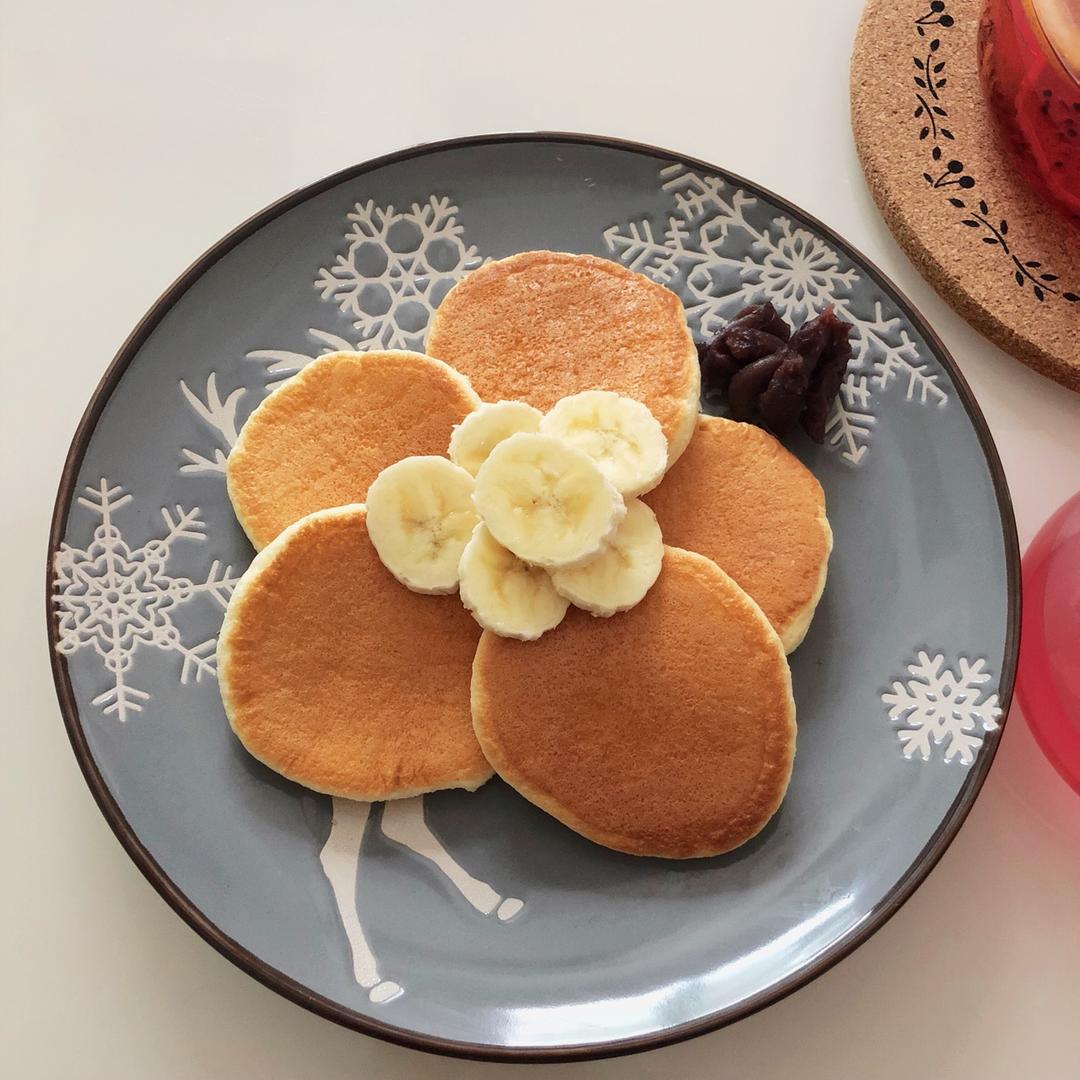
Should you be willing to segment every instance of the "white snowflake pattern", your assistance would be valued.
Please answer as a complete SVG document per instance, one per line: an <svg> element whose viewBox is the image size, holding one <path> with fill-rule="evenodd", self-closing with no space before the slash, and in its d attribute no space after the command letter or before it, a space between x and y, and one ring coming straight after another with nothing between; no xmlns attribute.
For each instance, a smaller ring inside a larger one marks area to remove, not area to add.
<svg viewBox="0 0 1080 1080"><path fill-rule="evenodd" d="M871 391L887 389L896 379L905 385L906 400L943 406L948 398L931 366L922 360L899 315L886 314L883 301L875 301L872 315L861 311L853 294L861 279L856 267L842 268L838 255L824 240L782 216L761 227L747 214L759 200L716 176L703 175L678 163L661 168L662 189L672 194L674 208L659 239L648 219L612 226L603 233L608 248L621 262L671 288L682 279L688 316L706 336L719 330L740 307L767 300L788 318L799 323L830 304L852 325L853 356L845 392L838 396L827 424L828 442L854 465L866 455L873 424ZM869 367L869 376L851 376Z"/></svg>
<svg viewBox="0 0 1080 1080"><path fill-rule="evenodd" d="M224 609L238 578L232 576L232 568L214 560L203 583L172 576L166 571L174 543L183 540L203 541L206 530L199 509L161 508L165 534L132 550L114 522L115 512L132 501L132 496L103 478L97 488L87 487L77 501L101 518L85 551L62 543L54 558L54 600L58 618L58 651L68 655L91 645L112 677L112 685L92 700L105 713L126 722L130 713L141 712L150 695L126 681L137 651L142 644L181 656L180 682L200 681L204 675L216 676L216 636L189 647L183 640L172 619L173 612L199 595L209 596Z"/></svg>
<svg viewBox="0 0 1080 1080"><path fill-rule="evenodd" d="M209 595L224 610L239 578L215 559L201 584L166 572L174 544L181 540L204 541L205 529L199 508L161 508L166 533L133 550L113 520L116 512L133 501L133 496L102 478L97 487L86 487L77 502L101 518L85 551L62 542L54 557L54 603L57 609L58 651L66 656L91 646L101 659L113 685L93 698L93 705L124 723L131 714L143 712L151 694L127 681L142 644L181 656L180 684L216 675L216 636L190 647L183 641L171 615L198 595ZM387 1002L402 994L402 984L379 974L381 966L366 937L357 906L357 877L372 804L333 798L330 832L319 858L332 892L351 955L353 975L375 1005ZM386 803L379 823L383 836L431 863L475 912L502 925L516 919L526 907L523 899L497 892L492 885L471 875L450 853L427 825L423 796Z"/></svg>
<svg viewBox="0 0 1080 1080"><path fill-rule="evenodd" d="M972 661L960 656L957 673L944 666L944 657L941 653L931 658L927 652L920 651L915 662L907 666L910 679L893 681L891 690L881 694L882 701L889 706L889 718L903 723L897 732L905 758L911 759L917 752L924 761L929 760L934 745L944 744L944 761L958 758L964 764L971 764L983 740L977 729L987 733L997 728L1001 713L996 692L983 700L983 685L991 680L983 659Z"/></svg>
<svg viewBox="0 0 1080 1080"><path fill-rule="evenodd" d="M345 237L348 246L344 254L337 254L332 265L319 269L315 285L323 299L335 301L342 312L351 315L365 347L420 348L430 318L446 293L467 271L482 264L476 248L462 240L464 229L455 216L460 209L445 196L431 195L425 204L413 203L409 211L400 212L391 205L380 207L372 200L357 203L347 217L351 225Z"/></svg>
<svg viewBox="0 0 1080 1080"><path fill-rule="evenodd" d="M830 412L826 425L826 436L830 446L843 446L845 455L850 461L857 462L865 454L872 426L877 420L869 410L870 399L866 376L849 371L841 385L836 406Z"/></svg>

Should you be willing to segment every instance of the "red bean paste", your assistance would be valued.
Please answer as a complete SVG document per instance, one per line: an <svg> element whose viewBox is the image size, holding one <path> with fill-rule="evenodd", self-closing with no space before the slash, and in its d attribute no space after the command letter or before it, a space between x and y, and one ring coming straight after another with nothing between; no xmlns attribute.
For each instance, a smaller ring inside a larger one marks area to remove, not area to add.
<svg viewBox="0 0 1080 1080"><path fill-rule="evenodd" d="M770 303L746 307L708 342L698 344L704 401L713 405L726 399L732 419L754 423L781 437L788 434L800 424L814 442L823 443L827 417L841 385L852 352L849 337L850 325L837 317L831 305L793 332Z"/></svg>

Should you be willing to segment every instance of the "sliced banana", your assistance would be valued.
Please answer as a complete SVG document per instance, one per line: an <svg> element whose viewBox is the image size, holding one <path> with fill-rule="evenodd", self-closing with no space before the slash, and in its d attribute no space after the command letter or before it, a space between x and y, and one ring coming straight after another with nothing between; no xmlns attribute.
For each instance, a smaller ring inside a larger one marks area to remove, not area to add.
<svg viewBox="0 0 1080 1080"><path fill-rule="evenodd" d="M460 566L460 594L463 603L482 627L502 636L528 641L534 640L560 623L570 603L557 592L547 571L527 564L496 541L487 528L480 523L463 551Z"/></svg>
<svg viewBox="0 0 1080 1080"><path fill-rule="evenodd" d="M437 594L454 592L458 583L458 567L462 553L478 521L472 498L475 480L466 470L439 456L412 456L383 469L369 487L366 503L368 533L382 562L401 583L415 592Z"/></svg>
<svg viewBox="0 0 1080 1080"><path fill-rule="evenodd" d="M588 454L546 434L516 433L498 444L478 471L474 496L475 506L494 538L525 562L547 568L578 566L599 553L626 513L623 499Z"/></svg>
<svg viewBox="0 0 1080 1080"><path fill-rule="evenodd" d="M660 575L664 548L661 531L654 513L644 502L636 499L628 502L626 516L602 553L586 564L575 568L552 571L551 576L555 589L576 606L598 616L607 617L630 609L642 600Z"/></svg>
<svg viewBox="0 0 1080 1080"><path fill-rule="evenodd" d="M668 460L668 443L660 424L647 407L639 401L610 391L589 390L561 399L545 416L540 427L541 432L560 438L593 458L618 491L628 498L645 493L657 485L666 471Z"/></svg>
<svg viewBox="0 0 1080 1080"><path fill-rule="evenodd" d="M537 432L544 414L527 403L516 401L501 401L484 404L467 415L464 420L453 429L448 451L450 459L475 477L481 466L496 445L516 432Z"/></svg>

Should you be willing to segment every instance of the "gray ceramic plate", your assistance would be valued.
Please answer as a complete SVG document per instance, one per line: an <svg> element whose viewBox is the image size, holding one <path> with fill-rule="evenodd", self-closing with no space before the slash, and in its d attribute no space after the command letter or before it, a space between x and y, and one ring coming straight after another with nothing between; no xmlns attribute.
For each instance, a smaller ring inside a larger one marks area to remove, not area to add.
<svg viewBox="0 0 1080 1080"><path fill-rule="evenodd" d="M138 326L108 371L77 432L60 486L51 539L50 628L57 688L73 746L97 801L125 847L162 895L203 937L248 972L302 1005L355 1029L428 1050L509 1060L587 1057L657 1046L729 1023L799 987L866 939L911 894L954 836L987 774L1011 691L1017 647L1017 546L1001 465L971 394L937 337L884 276L833 232L782 200L713 166L642 146L577 135L479 137L401 152L348 170L287 197L238 228L188 270ZM474 794L444 793L384 810L328 800L274 776L242 751L226 724L215 678L215 639L232 584L253 556L227 501L222 466L240 425L273 384L328 348L421 347L428 318L451 284L481 261L539 247L594 253L647 273L682 295L695 332L711 331L747 302L768 298L794 322L831 301L855 327L856 352L823 448L795 438L790 445L823 482L836 538L828 586L807 640L791 659L800 730L793 782L781 812L758 838L729 856L680 864L621 856L577 837L496 781Z"/></svg>

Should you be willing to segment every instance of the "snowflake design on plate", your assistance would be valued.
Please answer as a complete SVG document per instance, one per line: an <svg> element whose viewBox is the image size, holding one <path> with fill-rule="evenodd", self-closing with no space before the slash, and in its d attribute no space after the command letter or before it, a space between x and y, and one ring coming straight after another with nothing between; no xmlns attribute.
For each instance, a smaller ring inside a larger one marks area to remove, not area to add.
<svg viewBox="0 0 1080 1080"><path fill-rule="evenodd" d="M722 328L737 311L748 304L769 301L790 320L801 322L830 304L853 326L853 355L849 372L827 423L827 441L854 465L865 457L875 421L872 392L903 384L906 400L943 407L948 396L902 324L902 317L885 298L875 300L870 311L854 295L862 280L856 267L841 264L840 256L821 238L781 215L762 225L751 212L759 200L717 176L703 175L678 163L661 168L662 189L672 194L673 206L659 237L648 218L609 227L603 234L608 248L620 262L683 294L688 316L705 336Z"/></svg>
<svg viewBox="0 0 1080 1080"><path fill-rule="evenodd" d="M970 660L959 657L956 673L944 665L944 656L940 653L931 658L927 652L920 651L915 662L907 666L910 679L893 681L891 690L881 694L882 701L889 706L889 718L903 723L897 732L905 758L911 759L917 752L925 762L931 757L933 746L944 744L943 756L946 762L957 758L965 765L972 762L984 739L976 731L988 732L996 729L1001 712L996 692L983 700L983 685L991 680L983 659Z"/></svg>
<svg viewBox="0 0 1080 1080"><path fill-rule="evenodd" d="M172 621L172 612L200 595L209 595L224 609L238 578L232 576L232 568L213 560L205 581L200 583L167 574L167 566L174 544L183 540L203 541L206 530L198 509L161 508L165 534L132 550L113 521L115 512L132 501L132 496L102 478L97 488L87 487L77 501L101 518L85 550L62 543L54 558L54 600L58 617L58 651L68 655L91 645L112 677L112 686L92 700L105 713L126 722L129 713L140 712L151 695L127 682L137 649L144 644L182 657L180 683L187 683L192 674L197 682L205 675L216 676L215 637L189 647Z"/></svg>
<svg viewBox="0 0 1080 1080"><path fill-rule="evenodd" d="M345 250L319 271L314 284L323 300L334 302L341 312L351 316L360 337L354 342L324 329L309 328L307 333L314 343L309 352L274 348L250 350L246 357L264 365L268 378L259 395L293 375L321 354L336 351L363 351L375 348L421 349L432 314L451 287L467 273L485 261L464 239L464 226L456 219L460 209L448 196L431 194L424 203L413 203L408 211L376 205L373 199L357 202L346 217ZM181 473L224 474L227 455L237 440L236 412L244 387L232 390L222 401L216 384L216 373L211 373L200 395L182 380L179 387L188 405L213 432L217 444L209 454L183 447Z"/></svg>
<svg viewBox="0 0 1080 1080"><path fill-rule="evenodd" d="M62 543L54 558L54 602L57 609L59 653L67 655L92 646L112 678L112 685L92 700L105 714L126 722L130 713L141 713L151 694L127 682L141 645L181 655L180 684L216 675L216 636L190 647L183 641L171 615L200 594L210 595L224 610L239 578L215 559L202 583L168 574L167 567L174 544L183 540L204 541L205 529L199 508L161 508L166 533L132 549L113 520L116 512L133 501L133 497L103 478L97 487L87 487L77 501L101 519L86 550ZM402 984L382 977L380 965L364 933L357 908L356 882L372 805L334 797L330 832L319 858L334 897L351 954L353 976L375 1005L387 1002L402 994ZM524 910L525 901L496 891L488 882L475 878L451 856L426 823L423 796L392 801L383 808L380 827L386 838L414 852L440 872L475 912L500 924L512 921Z"/></svg>
<svg viewBox="0 0 1080 1080"><path fill-rule="evenodd" d="M476 248L462 241L463 227L456 220L458 209L448 197L431 195L425 204L413 203L411 209L402 213L390 205L381 208L371 200L357 203L347 217L351 225L345 237L348 246L344 254L338 254L331 265L320 269L315 284L323 300L335 301L342 312L352 316L362 341L381 348L419 348L432 314L451 287L469 270L481 264Z"/></svg>

